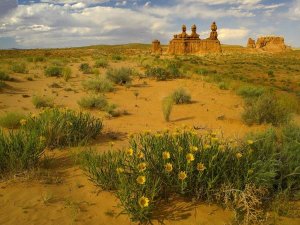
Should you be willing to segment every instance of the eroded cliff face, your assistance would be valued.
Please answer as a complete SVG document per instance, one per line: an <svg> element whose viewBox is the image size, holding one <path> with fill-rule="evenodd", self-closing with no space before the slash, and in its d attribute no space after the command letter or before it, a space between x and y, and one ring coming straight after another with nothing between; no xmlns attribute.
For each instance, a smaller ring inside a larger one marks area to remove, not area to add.
<svg viewBox="0 0 300 225"><path fill-rule="evenodd" d="M285 44L285 41L283 37L269 36L265 36L267 37L261 37L257 39L256 44L255 41L253 39L249 38L247 46L249 48L255 49L259 49L264 51L273 52L279 52L290 51L291 49L290 47Z"/></svg>

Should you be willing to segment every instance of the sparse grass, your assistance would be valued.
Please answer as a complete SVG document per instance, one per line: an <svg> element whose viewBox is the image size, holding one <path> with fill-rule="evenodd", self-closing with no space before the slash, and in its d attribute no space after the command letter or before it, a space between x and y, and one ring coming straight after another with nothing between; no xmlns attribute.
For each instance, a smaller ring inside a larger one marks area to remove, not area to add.
<svg viewBox="0 0 300 225"><path fill-rule="evenodd" d="M27 68L25 63L13 63L11 66L11 70L16 73L28 73Z"/></svg>
<svg viewBox="0 0 300 225"><path fill-rule="evenodd" d="M174 101L172 97L173 96L167 96L169 97L165 97L162 102L162 110L164 118L166 122L169 122L171 113L174 105Z"/></svg>
<svg viewBox="0 0 300 225"><path fill-rule="evenodd" d="M0 81L13 81L14 79L8 75L8 74L3 71L0 71Z"/></svg>
<svg viewBox="0 0 300 225"><path fill-rule="evenodd" d="M251 85L241 86L237 91L237 94L245 98L251 98L258 97L262 95L266 92L265 88L261 87L259 87Z"/></svg>
<svg viewBox="0 0 300 225"><path fill-rule="evenodd" d="M218 83L218 87L222 90L229 90L230 88L230 86L228 82L223 82L225 81Z"/></svg>
<svg viewBox="0 0 300 225"><path fill-rule="evenodd" d="M96 93L100 93L111 92L114 90L114 85L111 81L106 78L100 77L96 78L93 78L83 81L82 84L85 90L92 91Z"/></svg>
<svg viewBox="0 0 300 225"><path fill-rule="evenodd" d="M176 90L172 92L171 97L173 100L175 104L186 104L191 103L191 95L183 88L180 88L176 89Z"/></svg>
<svg viewBox="0 0 300 225"><path fill-rule="evenodd" d="M28 57L27 60L29 62L45 62L46 60L46 58L42 56L36 56L32 57Z"/></svg>
<svg viewBox="0 0 300 225"><path fill-rule="evenodd" d="M78 102L79 106L86 109L96 109L104 111L108 105L108 102L105 96L103 95L92 95L90 96L82 97Z"/></svg>
<svg viewBox="0 0 300 225"><path fill-rule="evenodd" d="M96 60L95 65L96 68L107 68L109 65L107 60L103 58Z"/></svg>
<svg viewBox="0 0 300 225"><path fill-rule="evenodd" d="M291 114L293 110L288 104L285 99L281 98L274 92L269 91L256 98L248 99L245 100L245 110L242 117L245 122L250 125L255 123L258 124L266 123L270 123L276 126L282 124L289 122L291 118Z"/></svg>
<svg viewBox="0 0 300 225"><path fill-rule="evenodd" d="M121 55L112 55L112 60L116 61L120 61L124 59L123 58Z"/></svg>
<svg viewBox="0 0 300 225"><path fill-rule="evenodd" d="M64 67L62 70L62 74L63 78L66 82L71 78L72 72L70 67Z"/></svg>
<svg viewBox="0 0 300 225"><path fill-rule="evenodd" d="M132 80L132 76L134 72L133 69L129 68L121 67L123 68L115 69L108 69L106 73L106 75L107 79L108 79L114 83L120 85L126 85L130 84Z"/></svg>
<svg viewBox="0 0 300 225"><path fill-rule="evenodd" d="M6 87L7 87L7 84L3 81L0 80L0 90L1 90Z"/></svg>
<svg viewBox="0 0 300 225"><path fill-rule="evenodd" d="M37 108L54 107L54 103L53 98L52 98L45 96L38 95L34 95L32 98L32 102L36 109Z"/></svg>
<svg viewBox="0 0 300 225"><path fill-rule="evenodd" d="M43 138L46 146L50 148L70 146L75 146L85 144L90 140L94 138L99 135L102 129L103 125L101 120L93 117L89 113L77 112L67 109L62 109L55 108L51 109L47 109L43 111L38 115L32 114L27 120L25 125L21 128L29 132L33 131Z"/></svg>
<svg viewBox="0 0 300 225"><path fill-rule="evenodd" d="M33 131L29 132L22 130L15 131L11 131L7 134L0 128L0 176L4 175L4 173L17 173L21 171L29 169L37 165L39 159L44 150L45 146L44 142L40 140L39 135Z"/></svg>
<svg viewBox="0 0 300 225"><path fill-rule="evenodd" d="M63 72L63 68L58 66L49 66L51 67L47 67L45 70L45 76L50 77L58 77L62 76Z"/></svg>
<svg viewBox="0 0 300 225"><path fill-rule="evenodd" d="M7 112L7 113L0 117L0 126L5 127L3 128L14 129L19 128L21 124L20 125L20 121L26 117L25 115L21 113L11 112Z"/></svg>
<svg viewBox="0 0 300 225"><path fill-rule="evenodd" d="M170 79L170 75L167 70L161 67L149 67L146 69L145 76L148 77L152 77L159 81L164 81L168 79Z"/></svg>
<svg viewBox="0 0 300 225"><path fill-rule="evenodd" d="M93 72L92 69L88 63L82 63L80 66L80 71L81 71L85 74L91 74Z"/></svg>

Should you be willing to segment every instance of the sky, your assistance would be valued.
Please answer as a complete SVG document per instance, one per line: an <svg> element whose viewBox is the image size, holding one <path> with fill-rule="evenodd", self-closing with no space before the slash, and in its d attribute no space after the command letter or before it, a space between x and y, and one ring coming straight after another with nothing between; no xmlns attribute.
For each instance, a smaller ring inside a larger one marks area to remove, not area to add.
<svg viewBox="0 0 300 225"><path fill-rule="evenodd" d="M218 26L219 40L224 44L236 44L245 46L249 37L256 38L267 35L284 36L287 44L296 47L300 47L300 0L18 0L0 0L0 49L15 48L48 48L71 47L104 44L149 43L154 39L158 39L164 44L168 43L175 33L180 33L182 24L186 24L189 33L191 25L196 24L200 38L208 38L210 30L210 24L215 20Z"/></svg>

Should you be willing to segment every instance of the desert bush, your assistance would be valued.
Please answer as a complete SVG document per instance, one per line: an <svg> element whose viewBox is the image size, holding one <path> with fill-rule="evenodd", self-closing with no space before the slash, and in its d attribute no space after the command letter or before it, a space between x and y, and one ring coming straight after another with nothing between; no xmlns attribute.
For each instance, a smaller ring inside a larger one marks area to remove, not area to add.
<svg viewBox="0 0 300 225"><path fill-rule="evenodd" d="M164 118L166 122L169 122L171 113L174 105L174 101L172 97L173 96L168 96L164 98L162 102L162 110Z"/></svg>
<svg viewBox="0 0 300 225"><path fill-rule="evenodd" d="M109 65L107 60L103 58L96 60L95 65L96 68L107 68L108 66Z"/></svg>
<svg viewBox="0 0 300 225"><path fill-rule="evenodd" d="M78 102L79 106L86 109L96 109L104 111L108 105L108 102L105 96L103 95L92 95L90 96L82 97Z"/></svg>
<svg viewBox="0 0 300 225"><path fill-rule="evenodd" d="M279 97L276 93L270 91L261 95L260 97L252 99L246 99L245 104L245 110L242 117L245 122L250 125L255 123L259 124L266 123L270 123L276 126L280 124L287 123L291 118L292 109L288 105L284 99Z"/></svg>
<svg viewBox="0 0 300 225"><path fill-rule="evenodd" d="M82 63L80 66L80 71L81 71L85 74L91 74L92 73L92 69L88 63Z"/></svg>
<svg viewBox="0 0 300 225"><path fill-rule="evenodd" d="M60 109L56 108L50 109L48 108L40 113L39 115L31 115L24 123L21 129L28 131L28 132L33 131L44 138L45 143L47 147L52 148L58 147L73 146L84 144L99 135L102 129L103 125L101 120L93 117L88 113L79 112L79 113L72 110L66 109Z"/></svg>
<svg viewBox="0 0 300 225"><path fill-rule="evenodd" d="M132 79L131 77L134 72L133 69L129 68L121 67L123 68L115 69L108 69L106 73L106 75L107 79L108 79L114 83L120 85L131 84L129 83L133 80Z"/></svg>
<svg viewBox="0 0 300 225"><path fill-rule="evenodd" d="M113 55L112 56L112 60L116 61L120 61L124 59L123 58L121 55L115 55L117 54Z"/></svg>
<svg viewBox="0 0 300 225"><path fill-rule="evenodd" d="M62 76L63 70L63 68L58 66L49 66L51 67L47 67L45 70L45 76L50 77L58 77Z"/></svg>
<svg viewBox="0 0 300 225"><path fill-rule="evenodd" d="M166 69L168 72L170 77L173 78L179 78L181 76L180 73L180 67L179 62L175 61L171 61L167 63L167 67Z"/></svg>
<svg viewBox="0 0 300 225"><path fill-rule="evenodd" d="M218 87L222 90L229 90L229 86L230 88L229 83L223 81L223 82L218 83Z"/></svg>
<svg viewBox="0 0 300 225"><path fill-rule="evenodd" d="M37 108L50 107L54 107L54 103L52 98L45 96L38 95L34 95L32 98L32 102L36 109Z"/></svg>
<svg viewBox="0 0 300 225"><path fill-rule="evenodd" d="M170 79L171 77L168 71L165 69L161 67L147 67L146 72L145 70L145 75L146 77L150 77L150 78L152 77L156 79L157 80L162 81Z"/></svg>
<svg viewBox="0 0 300 225"><path fill-rule="evenodd" d="M42 62L46 61L46 58L42 56L37 56L33 57L28 57L27 60L29 62Z"/></svg>
<svg viewBox="0 0 300 225"><path fill-rule="evenodd" d="M0 80L0 90L7 86L7 84L3 81Z"/></svg>
<svg viewBox="0 0 300 225"><path fill-rule="evenodd" d="M0 81L12 81L15 79L12 78L6 73L2 71L0 71Z"/></svg>
<svg viewBox="0 0 300 225"><path fill-rule="evenodd" d="M13 129L17 128L21 125L20 122L23 118L24 120L26 116L24 114L13 112L9 112L0 117L0 126L5 127L3 128Z"/></svg>
<svg viewBox="0 0 300 225"><path fill-rule="evenodd" d="M64 80L67 82L71 77L72 72L70 67L64 67L62 70L62 75Z"/></svg>
<svg viewBox="0 0 300 225"><path fill-rule="evenodd" d="M258 97L262 95L266 92L265 88L261 87L252 86L246 85L248 86L244 86L240 87L237 91L237 94L245 98L249 98Z"/></svg>
<svg viewBox="0 0 300 225"><path fill-rule="evenodd" d="M114 90L114 86L112 82L106 78L100 77L96 78L94 78L83 81L82 84L85 90L92 91L96 93L100 93L111 92Z"/></svg>
<svg viewBox="0 0 300 225"><path fill-rule="evenodd" d="M173 100L175 104L186 104L191 103L191 95L183 88L180 88L176 89L176 90L172 92L171 97Z"/></svg>
<svg viewBox="0 0 300 225"><path fill-rule="evenodd" d="M45 148L45 143L41 140L40 136L33 131L29 132L22 130L15 131L11 131L7 134L0 129L0 176L6 173L17 173L21 171L29 169L37 165L39 159Z"/></svg>
<svg viewBox="0 0 300 225"><path fill-rule="evenodd" d="M300 188L299 177L299 127L293 126L287 126L280 134L271 128L265 132L257 134L251 134L244 140L236 140L224 139L212 132L198 136L194 130L182 129L152 133L146 132L132 136L129 142L130 146L124 153L108 152L98 155L86 153L92 163L85 161L85 170L89 172L91 180L105 190L116 189L116 193L126 213L130 214L131 220L144 221L150 220L156 202L160 202L175 194L194 199L216 202L231 203L235 210L239 220L253 222L264 213L264 209L278 193L289 191L291 195ZM111 157L112 163L108 163Z"/></svg>
<svg viewBox="0 0 300 225"><path fill-rule="evenodd" d="M16 73L26 73L28 72L26 66L26 64L24 63L13 63L11 66L11 70Z"/></svg>

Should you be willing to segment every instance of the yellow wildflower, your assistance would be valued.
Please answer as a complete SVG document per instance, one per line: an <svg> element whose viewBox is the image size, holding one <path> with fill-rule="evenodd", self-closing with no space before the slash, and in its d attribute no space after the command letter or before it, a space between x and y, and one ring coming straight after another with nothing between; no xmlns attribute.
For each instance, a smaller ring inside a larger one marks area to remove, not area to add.
<svg viewBox="0 0 300 225"><path fill-rule="evenodd" d="M188 153L186 156L187 161L189 162L194 161L194 155L192 153Z"/></svg>
<svg viewBox="0 0 300 225"><path fill-rule="evenodd" d="M203 148L205 149L203 150L207 150L211 148L211 145L205 144Z"/></svg>
<svg viewBox="0 0 300 225"><path fill-rule="evenodd" d="M251 145L255 142L252 140L247 140L247 144L250 145Z"/></svg>
<svg viewBox="0 0 300 225"><path fill-rule="evenodd" d="M184 150L183 149L180 145L178 148L179 153L180 152Z"/></svg>
<svg viewBox="0 0 300 225"><path fill-rule="evenodd" d="M156 133L155 136L157 138L159 138L163 136L161 133Z"/></svg>
<svg viewBox="0 0 300 225"><path fill-rule="evenodd" d="M142 185L145 184L146 180L146 177L144 176L138 176L136 180L138 184Z"/></svg>
<svg viewBox="0 0 300 225"><path fill-rule="evenodd" d="M68 126L72 126L74 124L70 121L68 121L66 122Z"/></svg>
<svg viewBox="0 0 300 225"><path fill-rule="evenodd" d="M170 158L170 153L168 151L164 151L162 154L163 159L165 159L165 160Z"/></svg>
<svg viewBox="0 0 300 225"><path fill-rule="evenodd" d="M242 153L236 153L236 157L239 159L243 156Z"/></svg>
<svg viewBox="0 0 300 225"><path fill-rule="evenodd" d="M216 137L217 133L216 132L212 132L211 135L212 137Z"/></svg>
<svg viewBox="0 0 300 225"><path fill-rule="evenodd" d="M251 169L249 169L248 172L249 175L253 174L254 171Z"/></svg>
<svg viewBox="0 0 300 225"><path fill-rule="evenodd" d="M31 114L31 118L33 119L37 117L36 114L32 113L34 114Z"/></svg>
<svg viewBox="0 0 300 225"><path fill-rule="evenodd" d="M195 152L198 151L198 147L196 146L191 146L190 149L191 152Z"/></svg>
<svg viewBox="0 0 300 225"><path fill-rule="evenodd" d="M133 150L132 148L131 148L127 150L127 155L132 156L134 151Z"/></svg>
<svg viewBox="0 0 300 225"><path fill-rule="evenodd" d="M205 165L202 163L197 163L197 170L202 172L203 171L206 169Z"/></svg>
<svg viewBox="0 0 300 225"><path fill-rule="evenodd" d="M149 205L149 199L147 197L143 196L139 199L139 201L138 202L141 208L148 207Z"/></svg>
<svg viewBox="0 0 300 225"><path fill-rule="evenodd" d="M187 176L186 172L182 171L180 173L179 171L178 178L181 180L183 180L187 178Z"/></svg>
<svg viewBox="0 0 300 225"><path fill-rule="evenodd" d="M171 163L167 163L166 165L165 163L165 171L167 172L171 172L173 169L173 167Z"/></svg>
<svg viewBox="0 0 300 225"><path fill-rule="evenodd" d="M139 172L142 172L147 169L146 168L147 164L144 162L139 164L138 163L137 169L138 167Z"/></svg>
<svg viewBox="0 0 300 225"><path fill-rule="evenodd" d="M124 171L124 169L119 167L119 168L116 169L117 174L123 173Z"/></svg>
<svg viewBox="0 0 300 225"><path fill-rule="evenodd" d="M21 118L20 123L22 126L26 125L27 121L26 119L22 119Z"/></svg>
<svg viewBox="0 0 300 225"><path fill-rule="evenodd" d="M137 155L138 158L143 159L144 157L144 153L143 152L139 152Z"/></svg>

